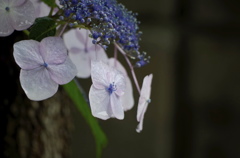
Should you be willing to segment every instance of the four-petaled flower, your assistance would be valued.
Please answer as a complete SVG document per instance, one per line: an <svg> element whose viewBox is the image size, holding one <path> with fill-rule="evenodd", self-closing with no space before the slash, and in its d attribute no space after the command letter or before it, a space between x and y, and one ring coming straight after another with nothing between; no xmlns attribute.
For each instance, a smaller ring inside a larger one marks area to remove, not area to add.
<svg viewBox="0 0 240 158"><path fill-rule="evenodd" d="M125 93L122 97L122 102L124 110L125 111L130 110L134 105L133 91L131 81L129 77L128 76L127 72L120 62L114 58L110 58L108 62L108 63L111 67L115 68L123 74L125 78L126 82L126 88Z"/></svg>
<svg viewBox="0 0 240 158"><path fill-rule="evenodd" d="M29 99L38 101L46 99L52 96L56 93L59 84L61 85L70 82L75 76L77 72L75 65L72 63L67 54L67 50L62 39L59 37L47 37L40 42L33 40L25 40L18 42L14 44L14 57L17 64L21 67L20 76L20 82L22 87Z"/></svg>
<svg viewBox="0 0 240 158"><path fill-rule="evenodd" d="M104 62L105 63L107 62L108 58L103 48L102 48L98 45L92 44L92 39L88 37L90 31L86 30L73 29L63 35L63 38L67 48L68 48L69 52L69 56L70 58L76 66L78 71L77 76L77 77L82 78L86 78L90 77L91 71L91 60L100 60Z"/></svg>
<svg viewBox="0 0 240 158"><path fill-rule="evenodd" d="M148 105L151 101L150 98L151 90L151 86L153 75L151 74L147 76L146 75L143 81L141 92L139 99L137 113L137 120L139 123L136 130L138 133L142 131L143 127L143 123L144 115L147 109Z"/></svg>
<svg viewBox="0 0 240 158"><path fill-rule="evenodd" d="M92 61L91 64L91 76L93 84L92 85L89 92L89 98L92 114L96 117L105 120L111 117L114 117L118 119L123 119L124 117L124 110L122 105L121 96L124 94L125 90L125 79L123 74L117 70L111 67L100 61Z"/></svg>
<svg viewBox="0 0 240 158"><path fill-rule="evenodd" d="M0 0L0 36L7 36L11 34L15 30L24 30L28 28L32 25L35 20L36 16L35 13L35 9L31 1L29 0Z"/></svg>

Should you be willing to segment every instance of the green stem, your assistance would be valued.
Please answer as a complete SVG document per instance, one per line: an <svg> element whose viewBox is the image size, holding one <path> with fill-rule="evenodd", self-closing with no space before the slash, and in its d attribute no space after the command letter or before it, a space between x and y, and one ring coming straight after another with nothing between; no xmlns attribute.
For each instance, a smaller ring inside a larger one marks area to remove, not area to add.
<svg viewBox="0 0 240 158"><path fill-rule="evenodd" d="M28 36L29 36L30 32L27 30L23 30L23 33Z"/></svg>

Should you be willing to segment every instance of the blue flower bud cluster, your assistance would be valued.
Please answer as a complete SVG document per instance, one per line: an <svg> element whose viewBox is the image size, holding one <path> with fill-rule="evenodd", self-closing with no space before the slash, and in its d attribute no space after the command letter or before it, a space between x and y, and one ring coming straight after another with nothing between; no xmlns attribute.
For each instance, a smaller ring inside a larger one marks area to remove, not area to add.
<svg viewBox="0 0 240 158"><path fill-rule="evenodd" d="M144 66L150 62L150 57L149 55L148 57L146 52L142 52L144 53L138 55L138 60L140 60L135 63L135 67L140 67Z"/></svg>
<svg viewBox="0 0 240 158"><path fill-rule="evenodd" d="M137 14L127 10L122 4L118 4L116 0L60 0L60 4L63 6L62 8L64 12L64 18L72 19L73 21L77 21L77 23L85 26L90 29L91 33L92 33L93 43L101 45L105 50L111 42L115 42L120 45L127 54L133 57L138 58L140 54L138 50L139 50L139 42L141 33L138 26L140 22L136 18Z"/></svg>

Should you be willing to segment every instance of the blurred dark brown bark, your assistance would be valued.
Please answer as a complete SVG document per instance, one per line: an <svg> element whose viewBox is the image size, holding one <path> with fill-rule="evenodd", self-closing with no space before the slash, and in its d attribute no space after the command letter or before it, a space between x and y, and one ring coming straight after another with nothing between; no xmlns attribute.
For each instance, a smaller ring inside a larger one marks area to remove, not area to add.
<svg viewBox="0 0 240 158"><path fill-rule="evenodd" d="M68 158L70 154L70 145L72 124L70 108L70 101L66 95L61 89L51 98L44 101L38 102L31 101L27 98L19 84L19 69L13 59L12 47L14 43L24 36L19 32L5 38L0 38L1 45L0 48L0 62L1 82L2 86L1 90L0 103L1 130L0 135L0 157L3 158L7 157L8 158Z"/></svg>

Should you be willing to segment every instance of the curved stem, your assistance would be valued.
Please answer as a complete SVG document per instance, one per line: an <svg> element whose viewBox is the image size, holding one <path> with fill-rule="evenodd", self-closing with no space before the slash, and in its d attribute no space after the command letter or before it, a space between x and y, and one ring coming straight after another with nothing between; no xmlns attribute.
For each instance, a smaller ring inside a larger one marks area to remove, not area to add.
<svg viewBox="0 0 240 158"><path fill-rule="evenodd" d="M124 55L125 59L127 62L131 70L132 76L134 80L136 87L139 93L140 96L141 93L140 88L138 83L134 69L129 59L124 51L123 49L122 51L122 49L118 44L114 43L114 44L119 51Z"/></svg>
<svg viewBox="0 0 240 158"><path fill-rule="evenodd" d="M58 35L56 36L60 37L62 35L68 24L69 23L65 23L65 24Z"/></svg>

